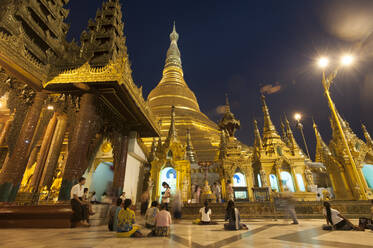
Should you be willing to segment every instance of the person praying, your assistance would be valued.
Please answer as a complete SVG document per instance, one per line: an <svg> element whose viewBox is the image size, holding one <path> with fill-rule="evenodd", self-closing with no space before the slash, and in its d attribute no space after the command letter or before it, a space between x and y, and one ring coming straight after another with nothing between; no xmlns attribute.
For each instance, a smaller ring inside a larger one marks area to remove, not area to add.
<svg viewBox="0 0 373 248"><path fill-rule="evenodd" d="M323 210L323 214L326 220L327 225L328 225L332 226L334 230L359 230L359 228L352 224L348 219L341 215L339 211L335 209L331 208L331 206L329 202L324 202L323 204L324 208Z"/></svg>
<svg viewBox="0 0 373 248"><path fill-rule="evenodd" d="M156 215L155 222L155 226L154 235L163 237L171 235L170 234L170 226L172 223L172 221L171 214L167 211L166 204L162 204L161 207L161 211Z"/></svg>
<svg viewBox="0 0 373 248"><path fill-rule="evenodd" d="M234 202L231 199L228 203L226 211L225 221L227 221L230 223L224 224L224 229L227 230L248 230L248 228L245 224L241 224L240 221L240 215L239 211L235 206Z"/></svg>
<svg viewBox="0 0 373 248"><path fill-rule="evenodd" d="M147 209L145 216L145 227L149 229L154 229L155 225L155 219L159 211L158 207L158 203L157 201L153 201L150 208Z"/></svg>
<svg viewBox="0 0 373 248"><path fill-rule="evenodd" d="M130 199L126 199L122 205L122 207L118 214L117 221L118 219L118 223L117 230L118 234L117 237L142 237L143 235L139 230L139 226L135 225L135 212L132 210L130 208L132 204L132 200Z"/></svg>
<svg viewBox="0 0 373 248"><path fill-rule="evenodd" d="M112 205L109 211L109 216L108 227L109 231L117 231L118 221L118 216L119 212L121 209L122 199L118 198L115 205Z"/></svg>
<svg viewBox="0 0 373 248"><path fill-rule="evenodd" d="M217 223L211 221L212 210L211 209L208 204L208 203L207 199L204 203L204 207L199 210L199 212L201 216L201 221L197 224L202 225L213 225Z"/></svg>
<svg viewBox="0 0 373 248"><path fill-rule="evenodd" d="M86 180L84 177L81 177L78 182L78 184L74 185L71 189L70 193L71 205L73 213L72 218L72 226L75 227L77 222L79 223L83 226L89 226L88 219L88 209L87 204L83 199L84 191L84 187Z"/></svg>

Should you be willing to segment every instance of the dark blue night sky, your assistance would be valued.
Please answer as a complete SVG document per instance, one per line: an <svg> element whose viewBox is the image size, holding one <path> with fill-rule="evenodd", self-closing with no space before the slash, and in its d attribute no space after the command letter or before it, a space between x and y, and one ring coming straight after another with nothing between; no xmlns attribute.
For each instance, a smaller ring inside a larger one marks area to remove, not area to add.
<svg viewBox="0 0 373 248"><path fill-rule="evenodd" d="M252 119L256 117L262 127L262 115L260 101L260 90L265 89L267 93L267 101L274 122L280 132L280 118L285 112L291 120L298 143L302 145L299 133L295 128L293 114L298 111L303 113L305 131L310 150L314 153L315 139L312 127L312 116L316 121L324 138L328 142L331 134L328 109L321 85L321 72L315 65L315 59L320 55L338 56L343 52L351 50L357 42L369 34L373 29L373 1L365 0L282 0L183 0L128 0L122 2L128 50L132 64L133 76L136 84L143 86L145 96L157 85L161 78L165 55L169 45L169 37L174 19L180 36L179 44L186 81L197 97L202 111L216 122L220 117L217 111L218 106L224 104L226 92L229 95L233 111L241 122L241 129L238 133L239 139L251 146L253 140ZM358 62L354 67L341 72L331 90L333 98L342 116L348 120L356 133L362 138L360 122L366 123L368 129L373 135L373 100L371 96L373 89L373 75L371 57L373 47L368 42L360 50ZM97 9L101 6L102 0L76 0L69 3L68 7L71 11L67 22L71 24L69 39L74 38L78 41L81 32L87 25L88 18L94 18Z"/></svg>

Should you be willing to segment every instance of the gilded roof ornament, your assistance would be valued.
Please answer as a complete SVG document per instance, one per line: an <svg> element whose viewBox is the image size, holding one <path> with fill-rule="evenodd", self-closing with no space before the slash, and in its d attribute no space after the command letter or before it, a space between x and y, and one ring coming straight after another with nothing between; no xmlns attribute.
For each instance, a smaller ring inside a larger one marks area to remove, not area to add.
<svg viewBox="0 0 373 248"><path fill-rule="evenodd" d="M367 130L366 126L363 124L362 123L362 127L364 134L365 139L367 143L370 148L373 148L373 141L368 131Z"/></svg>
<svg viewBox="0 0 373 248"><path fill-rule="evenodd" d="M315 162L323 162L325 157L331 155L331 153L328 147L322 138L322 137L315 122L313 122L313 127L315 132L316 140L316 147Z"/></svg>
<svg viewBox="0 0 373 248"><path fill-rule="evenodd" d="M169 146L171 142L176 142L177 140L177 133L175 123L175 106L172 106L171 109L171 121L169 130L168 135L165 142L165 146Z"/></svg>
<svg viewBox="0 0 373 248"><path fill-rule="evenodd" d="M190 128L187 129L186 138L186 153L187 157L191 163L196 163L196 157L192 143L191 132Z"/></svg>
<svg viewBox="0 0 373 248"><path fill-rule="evenodd" d="M272 121L270 115L268 107L266 102L266 98L263 94L261 97L262 103L262 109L264 117L263 135L263 139L274 138L280 138Z"/></svg>
<svg viewBox="0 0 373 248"><path fill-rule="evenodd" d="M233 113L231 112L230 107L228 96L226 94L226 102L225 109L225 113L222 119L219 123L219 125L220 129L224 130L228 133L230 137L234 137L236 130L240 128L240 121L236 119Z"/></svg>

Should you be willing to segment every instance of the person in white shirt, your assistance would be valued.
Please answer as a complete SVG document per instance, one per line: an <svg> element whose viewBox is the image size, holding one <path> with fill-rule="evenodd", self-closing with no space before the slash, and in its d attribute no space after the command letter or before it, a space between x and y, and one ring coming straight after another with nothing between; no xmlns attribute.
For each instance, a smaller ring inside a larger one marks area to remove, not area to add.
<svg viewBox="0 0 373 248"><path fill-rule="evenodd" d="M86 181L87 180L83 177L79 178L79 183L73 186L70 193L71 202L71 206L73 211L72 221L73 226L75 226L77 222L84 226L89 226L88 221L88 208L87 203L83 200L84 190L84 185Z"/></svg>
<svg viewBox="0 0 373 248"><path fill-rule="evenodd" d="M210 207L209 209L208 202L209 201L205 201L204 206L204 207L199 210L199 211L201 215L201 220L199 224L204 225L209 225L211 222L211 217L212 211Z"/></svg>
<svg viewBox="0 0 373 248"><path fill-rule="evenodd" d="M357 229L359 228L352 224L349 220L342 216L338 210L331 208L331 206L329 202L324 202L324 206L323 213L326 219L327 225L331 225L335 230L359 230Z"/></svg>

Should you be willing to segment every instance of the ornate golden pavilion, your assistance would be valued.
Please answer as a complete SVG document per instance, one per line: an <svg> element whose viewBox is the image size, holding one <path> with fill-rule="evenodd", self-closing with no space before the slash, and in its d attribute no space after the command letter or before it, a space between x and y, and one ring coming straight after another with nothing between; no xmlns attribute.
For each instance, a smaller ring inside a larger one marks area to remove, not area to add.
<svg viewBox="0 0 373 248"><path fill-rule="evenodd" d="M332 138L328 147L325 143L320 133L316 124L314 122L314 127L316 139L316 152L315 161L324 164L330 179L336 199L341 200L360 200L373 199L372 185L368 185L369 175L365 175L363 171L365 167L373 167L373 143L371 137L363 123L362 128L366 142L360 140L350 127L349 123L341 117L339 113L337 112L341 124L351 152L358 170L353 170L351 163L347 156L346 150L342 144L341 135L336 126L335 120L331 116L330 120L332 131ZM363 188L359 186L359 180L362 182Z"/></svg>
<svg viewBox="0 0 373 248"><path fill-rule="evenodd" d="M139 138L158 136L158 129L155 120L142 95L142 91L133 81L123 29L122 13L119 0L107 0L97 12L95 20L90 20L87 29L82 33L79 46L74 41L69 43L65 38L69 27L64 21L70 11L64 8L69 0L39 0L17 1L10 0L2 3L0 14L0 96L6 99L6 104L9 110L2 115L1 146L0 201L24 200L23 196L34 203L39 201L40 194L44 192L57 194L61 201L69 200L71 187L91 165L95 159L98 149L103 146L104 140L109 141L113 148L111 154L114 166L112 189L113 193L120 194L123 188L129 142L129 134L135 132Z"/></svg>
<svg viewBox="0 0 373 248"><path fill-rule="evenodd" d="M316 193L312 192L314 186L312 173L307 164L308 158L300 148L297 143L292 132L289 122L285 117L286 124L282 123L282 136L279 135L271 119L268 107L264 96L262 96L262 108L264 116L264 122L263 131L262 136L254 119L254 132L255 138L252 165L254 177L254 185L258 187L269 187L274 191L279 192L283 192L288 190L294 192L294 197L300 200L316 200Z"/></svg>

